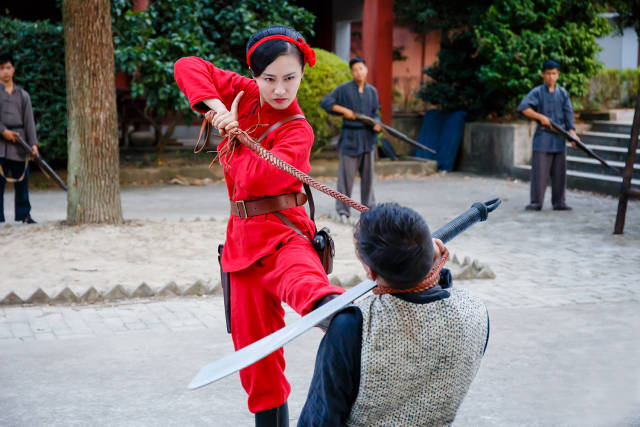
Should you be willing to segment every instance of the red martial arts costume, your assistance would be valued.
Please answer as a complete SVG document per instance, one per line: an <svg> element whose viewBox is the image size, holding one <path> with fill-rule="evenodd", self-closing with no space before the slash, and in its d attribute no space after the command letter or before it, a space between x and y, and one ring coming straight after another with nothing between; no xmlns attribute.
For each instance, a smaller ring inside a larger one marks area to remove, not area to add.
<svg viewBox="0 0 640 427"><path fill-rule="evenodd" d="M307 239L303 238L273 214L244 218L230 216L222 261L224 271L231 273L231 319L232 337L236 351L285 326L281 300L303 315L311 311L316 301L329 294L345 292L342 288L330 285L318 256ZM210 63L194 56L177 60L174 67L176 81L194 109L205 113L208 109L201 101L218 98L228 109L238 93L244 91L238 110L239 128L246 130L260 124L251 135L256 139L271 125L283 119L302 112L295 99L285 110L276 110L267 103L261 106L258 86L254 80L215 67ZM230 200L249 200L301 191L302 185L297 179L268 163L246 147L239 143L224 170ZM240 371L241 382L248 395L249 411L256 412L277 407L286 401L290 393L290 386L284 375L285 364L282 348L256 363ZM281 159L306 173L310 170L309 157L314 138L312 129L306 120L293 120L274 130L262 141L262 145ZM280 211L297 226L311 240L315 232L315 226L306 213L304 205ZM226 138L219 148L227 144Z"/></svg>

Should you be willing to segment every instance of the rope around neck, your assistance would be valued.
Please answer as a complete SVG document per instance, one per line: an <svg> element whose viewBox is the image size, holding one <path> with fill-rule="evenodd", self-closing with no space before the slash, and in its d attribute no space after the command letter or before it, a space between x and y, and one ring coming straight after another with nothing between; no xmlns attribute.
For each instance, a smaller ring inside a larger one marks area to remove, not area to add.
<svg viewBox="0 0 640 427"><path fill-rule="evenodd" d="M417 293L434 287L439 281L441 271L449 257L449 252L438 240L437 242L442 254L437 264L433 267L425 278L415 286L407 289L397 289L386 286L382 286L379 284L374 288L372 292L377 295L387 294L410 293Z"/></svg>

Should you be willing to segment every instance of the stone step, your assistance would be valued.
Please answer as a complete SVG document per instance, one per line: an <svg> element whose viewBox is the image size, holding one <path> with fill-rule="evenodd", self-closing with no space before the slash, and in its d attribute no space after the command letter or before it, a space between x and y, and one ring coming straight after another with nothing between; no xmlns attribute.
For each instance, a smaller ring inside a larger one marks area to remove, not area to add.
<svg viewBox="0 0 640 427"><path fill-rule="evenodd" d="M587 144L600 145L622 147L627 148L629 144L630 140L629 134L619 133L599 132L589 131L587 132L583 132L579 134L581 141Z"/></svg>
<svg viewBox="0 0 640 427"><path fill-rule="evenodd" d="M607 161L613 161L626 162L626 159L628 151L628 147L609 146L605 145L585 144L589 148L599 155ZM567 146L567 154L570 155L580 157L589 157L586 153L580 149L571 146ZM640 161L640 148L636 152L636 162Z"/></svg>
<svg viewBox="0 0 640 427"><path fill-rule="evenodd" d="M617 197L619 196L622 178L617 176L586 172L567 170L567 184L568 188L577 189L607 194ZM519 165L514 167L512 171L515 176L523 180L529 181L531 165ZM632 179L632 185L635 187L640 187L640 179Z"/></svg>
<svg viewBox="0 0 640 427"><path fill-rule="evenodd" d="M568 155L567 158L567 169L573 171L585 172L610 176L617 176L614 171L611 170L602 165L598 160L588 157L583 157ZM607 162L612 166L623 170L625 163L621 161L615 161L611 160ZM640 164L634 164L634 168L633 177L639 179L640 179Z"/></svg>
<svg viewBox="0 0 640 427"><path fill-rule="evenodd" d="M631 131L632 123L619 122L603 120L594 120L591 124L591 131L596 132L601 132L623 134L630 135Z"/></svg>

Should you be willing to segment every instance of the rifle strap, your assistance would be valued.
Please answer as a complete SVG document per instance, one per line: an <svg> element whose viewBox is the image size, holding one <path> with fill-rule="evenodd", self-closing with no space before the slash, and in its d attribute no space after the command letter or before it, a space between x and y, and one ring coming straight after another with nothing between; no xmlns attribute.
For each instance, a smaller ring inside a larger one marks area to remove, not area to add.
<svg viewBox="0 0 640 427"><path fill-rule="evenodd" d="M1 164L0 165L0 177L2 177L6 182L13 183L17 183L23 181L26 175L29 160L28 155L25 159L25 163L24 168L22 174L19 178L11 178L7 177Z"/></svg>

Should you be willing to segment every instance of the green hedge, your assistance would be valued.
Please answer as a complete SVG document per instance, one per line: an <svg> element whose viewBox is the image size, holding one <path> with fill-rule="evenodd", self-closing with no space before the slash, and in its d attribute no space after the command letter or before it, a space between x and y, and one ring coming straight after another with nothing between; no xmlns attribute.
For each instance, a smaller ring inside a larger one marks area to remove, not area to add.
<svg viewBox="0 0 640 427"><path fill-rule="evenodd" d="M601 66L596 59L599 48L596 39L610 33L611 28L602 13L607 11L604 2L580 2L568 0L479 0L474 2L455 0L444 2L437 0L395 0L394 5L395 15L401 23L422 34L437 28L444 30L437 63L425 70L427 77L419 94L422 99L447 111L466 110L470 119L482 117L499 117L513 114L519 102L531 88L542 83L540 68L545 59L552 58L559 62L561 73L559 83L575 97L583 96L588 80L597 73Z"/></svg>
<svg viewBox="0 0 640 427"><path fill-rule="evenodd" d="M587 86L587 92L585 96L574 99L574 109L579 110L599 110L613 108L634 108L640 79L640 69L603 69L590 79Z"/></svg>
<svg viewBox="0 0 640 427"><path fill-rule="evenodd" d="M299 104L314 131L315 139L312 155L319 153L329 142L332 137L340 132L341 121L339 117L327 114L319 105L322 98L340 84L351 79L350 71L347 63L334 54L322 49L315 48L317 59L315 67L306 67L304 76L298 94Z"/></svg>
<svg viewBox="0 0 640 427"><path fill-rule="evenodd" d="M0 51L13 53L16 67L15 82L29 92L32 100L38 135L43 156L49 161L63 163L66 159L67 148L66 133L66 88L64 64L64 39L62 26L53 24L46 21L27 22L0 16ZM317 48L317 66L306 68L305 74L298 97L301 106L313 128L315 134L314 155L319 152L340 129L340 119L326 114L318 105L322 97L339 84L351 78L348 65L334 54Z"/></svg>
<svg viewBox="0 0 640 427"><path fill-rule="evenodd" d="M14 58L16 71L14 79L17 84L29 92L33 106L38 138L43 156L50 162L61 162L66 160L67 145L66 134L66 94L63 29L61 25L54 25L47 21L27 22L0 16L0 52L10 52Z"/></svg>

